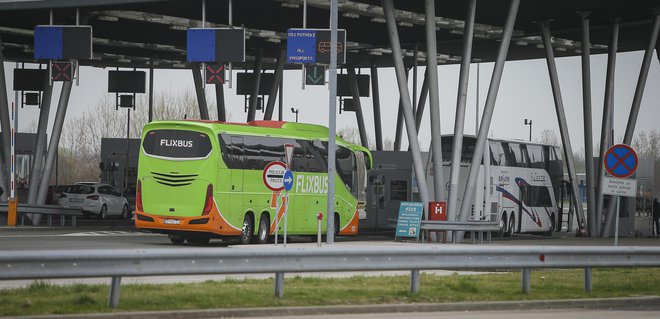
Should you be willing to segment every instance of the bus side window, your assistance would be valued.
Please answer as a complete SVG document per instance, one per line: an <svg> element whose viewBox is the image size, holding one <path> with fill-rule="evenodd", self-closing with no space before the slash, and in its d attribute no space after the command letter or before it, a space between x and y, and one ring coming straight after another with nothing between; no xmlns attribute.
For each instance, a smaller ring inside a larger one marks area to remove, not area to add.
<svg viewBox="0 0 660 319"><path fill-rule="evenodd" d="M529 154L530 161L530 165L532 168L541 169L545 169L545 162L544 158L545 158L543 150L543 147L539 145L527 145L527 149Z"/></svg>
<svg viewBox="0 0 660 319"><path fill-rule="evenodd" d="M506 166L506 162L505 153L501 142L495 141L491 141L490 144L491 161L491 165L498 166Z"/></svg>

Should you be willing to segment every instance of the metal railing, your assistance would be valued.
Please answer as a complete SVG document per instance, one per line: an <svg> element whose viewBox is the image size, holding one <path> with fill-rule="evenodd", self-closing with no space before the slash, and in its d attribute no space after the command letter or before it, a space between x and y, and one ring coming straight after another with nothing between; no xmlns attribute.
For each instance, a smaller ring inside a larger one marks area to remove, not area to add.
<svg viewBox="0 0 660 319"><path fill-rule="evenodd" d="M26 214L38 214L47 216L48 221L47 222L49 226L52 226L52 220L53 216L59 216L60 220L60 226L64 226L66 221L66 216L70 217L71 222L71 226L76 226L76 217L83 217L82 209L80 208L56 205L47 205L27 204L21 203L17 205L17 213L20 217L20 225L24 225L25 223ZM0 203L0 212L8 213L8 205L5 203Z"/></svg>
<svg viewBox="0 0 660 319"><path fill-rule="evenodd" d="M451 242L454 243L457 241L456 235L456 231L465 231L470 232L472 241L475 245L476 235L478 233L479 240L483 245L483 238L485 233L487 237L488 243L492 243L492 232L499 232L502 228L503 225L499 222L468 221L463 222L457 221L446 221L426 220L422 220L420 224L420 230L437 231L452 231L451 236Z"/></svg>
<svg viewBox="0 0 660 319"><path fill-rule="evenodd" d="M89 250L7 251L0 253L0 280L105 277L112 277L109 306L114 307L118 304L121 277L132 276L275 273L275 296L283 296L283 273L305 272L382 271L411 270L411 292L418 293L420 282L419 271L443 269L460 270L484 270L507 269L522 270L522 289L526 294L530 289L530 270L536 268L585 268L584 286L586 291L591 291L591 268L596 267L637 267L660 266L660 247L619 247L569 246L537 247L523 246L415 246L341 247L270 247L243 249L221 248L182 248Z"/></svg>

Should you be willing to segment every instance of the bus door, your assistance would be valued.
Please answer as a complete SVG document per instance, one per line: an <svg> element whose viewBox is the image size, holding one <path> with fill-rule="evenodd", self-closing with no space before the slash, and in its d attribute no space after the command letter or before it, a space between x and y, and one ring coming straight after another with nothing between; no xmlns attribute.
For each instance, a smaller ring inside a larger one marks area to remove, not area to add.
<svg viewBox="0 0 660 319"><path fill-rule="evenodd" d="M230 170L230 212L234 214L242 214L243 207L243 193L244 175L243 164L233 166L236 168ZM230 156L232 163L245 163L244 156L244 142L242 137L231 136L231 145Z"/></svg>

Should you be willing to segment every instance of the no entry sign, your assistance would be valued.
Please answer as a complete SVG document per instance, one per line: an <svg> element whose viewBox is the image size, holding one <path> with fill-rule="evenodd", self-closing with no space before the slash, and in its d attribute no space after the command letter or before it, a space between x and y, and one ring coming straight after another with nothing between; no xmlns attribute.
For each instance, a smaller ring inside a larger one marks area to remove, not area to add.
<svg viewBox="0 0 660 319"><path fill-rule="evenodd" d="M634 174L638 166L638 157L634 149L627 145L623 144L617 144L609 148L605 154L603 161L606 172L611 175L618 178L625 178Z"/></svg>
<svg viewBox="0 0 660 319"><path fill-rule="evenodd" d="M278 161L267 164L263 171L263 180L266 187L273 191L281 191L284 187L283 181L284 179L284 175L286 171L286 167L284 163Z"/></svg>

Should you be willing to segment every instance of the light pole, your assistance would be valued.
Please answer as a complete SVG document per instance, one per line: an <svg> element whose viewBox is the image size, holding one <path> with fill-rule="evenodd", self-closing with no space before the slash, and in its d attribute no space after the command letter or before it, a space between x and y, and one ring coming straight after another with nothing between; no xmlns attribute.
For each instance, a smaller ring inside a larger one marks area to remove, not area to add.
<svg viewBox="0 0 660 319"><path fill-rule="evenodd" d="M532 139L532 120L524 119L524 123L525 125L529 125L529 140L531 143Z"/></svg>
<svg viewBox="0 0 660 319"><path fill-rule="evenodd" d="M298 122L298 117L299 109L294 109L292 106L291 111L291 112L295 114L295 121Z"/></svg>

